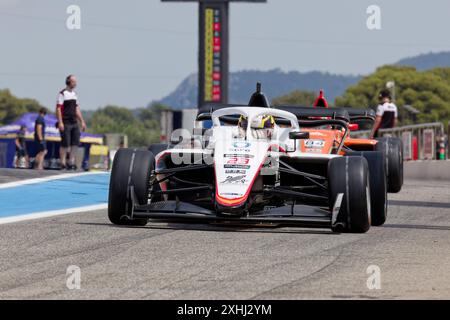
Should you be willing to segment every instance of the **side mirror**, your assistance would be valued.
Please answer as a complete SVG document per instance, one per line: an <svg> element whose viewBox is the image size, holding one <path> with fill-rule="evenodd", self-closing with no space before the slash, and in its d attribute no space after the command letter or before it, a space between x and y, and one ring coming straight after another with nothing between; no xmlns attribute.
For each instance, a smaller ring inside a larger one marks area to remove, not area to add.
<svg viewBox="0 0 450 320"><path fill-rule="evenodd" d="M350 123L348 126L349 130L352 131L358 131L359 129L359 124L355 123Z"/></svg>
<svg viewBox="0 0 450 320"><path fill-rule="evenodd" d="M289 138L294 140L309 139L310 135L309 132L304 132L294 131L289 133Z"/></svg>

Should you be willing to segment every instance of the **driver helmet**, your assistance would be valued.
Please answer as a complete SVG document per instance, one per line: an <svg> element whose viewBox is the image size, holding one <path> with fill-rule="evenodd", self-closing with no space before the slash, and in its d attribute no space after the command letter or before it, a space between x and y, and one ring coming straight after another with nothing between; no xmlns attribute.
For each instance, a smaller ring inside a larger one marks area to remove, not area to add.
<svg viewBox="0 0 450 320"><path fill-rule="evenodd" d="M270 129L274 128L275 122L274 117L270 115L263 115L256 117L252 120L251 127L253 129ZM239 120L238 125L241 128L246 129L248 125L248 120L246 116L241 115Z"/></svg>
<svg viewBox="0 0 450 320"><path fill-rule="evenodd" d="M247 129L248 123L247 117L246 117L242 115L241 115L238 122L238 127L242 128L243 129Z"/></svg>

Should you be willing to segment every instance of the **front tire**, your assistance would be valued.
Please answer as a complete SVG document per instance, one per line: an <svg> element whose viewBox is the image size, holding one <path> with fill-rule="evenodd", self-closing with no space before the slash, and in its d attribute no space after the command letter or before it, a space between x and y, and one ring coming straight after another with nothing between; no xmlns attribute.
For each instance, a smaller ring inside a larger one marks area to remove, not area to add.
<svg viewBox="0 0 450 320"><path fill-rule="evenodd" d="M130 225L143 226L147 224L147 219L132 219L131 216L133 207L130 191L132 185L139 205L144 205L148 203L150 178L151 173L154 168L154 156L150 151L133 149L120 149L116 154L114 160L111 174L108 205L108 215L109 219L113 224L120 225Z"/></svg>
<svg viewBox="0 0 450 320"><path fill-rule="evenodd" d="M328 171L330 198L330 209L333 215L338 214L332 221L332 229L334 232L355 233L364 233L369 230L371 223L370 188L369 179L369 170L367 160L359 156L336 157L329 161L328 167ZM341 197L342 201L338 212L333 212L334 206L338 197Z"/></svg>

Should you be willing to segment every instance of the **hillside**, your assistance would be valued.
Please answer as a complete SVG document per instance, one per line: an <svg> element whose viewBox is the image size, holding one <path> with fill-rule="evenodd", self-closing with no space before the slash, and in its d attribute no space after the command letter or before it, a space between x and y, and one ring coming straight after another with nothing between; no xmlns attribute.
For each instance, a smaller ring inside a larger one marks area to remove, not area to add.
<svg viewBox="0 0 450 320"><path fill-rule="evenodd" d="M355 84L360 80L361 76L346 75L337 75L328 73L314 72L301 73L296 71L284 72L278 69L267 71L253 71L253 70L234 72L230 74L230 103L247 103L255 88L256 82L260 81L263 85L263 91L267 94L269 98L274 98L288 93L294 90L305 90L317 92L323 87L327 95L328 99L332 100L343 93L348 86ZM197 99L197 74L191 74L170 94L159 102L163 104L179 109L196 107Z"/></svg>
<svg viewBox="0 0 450 320"><path fill-rule="evenodd" d="M407 66L411 66L416 68L417 70L422 71L431 69L439 67L450 67L450 52L441 52L437 53L429 53L403 59L398 62L397 65Z"/></svg>
<svg viewBox="0 0 450 320"><path fill-rule="evenodd" d="M339 75L315 71L303 73L296 71L284 72L278 69L266 71L247 70L230 73L230 103L247 103L257 81L263 82L263 91L272 99L289 93L295 90L318 92L322 88L324 89L328 100L333 101L338 96L342 95L348 87L357 83L363 77L352 75ZM179 109L196 107L197 99L197 74L192 74L185 78L174 91L160 101L163 104ZM396 65L409 66L415 67L419 71L427 70L439 67L450 67L450 52L442 52L438 53L429 53L403 59L394 64Z"/></svg>

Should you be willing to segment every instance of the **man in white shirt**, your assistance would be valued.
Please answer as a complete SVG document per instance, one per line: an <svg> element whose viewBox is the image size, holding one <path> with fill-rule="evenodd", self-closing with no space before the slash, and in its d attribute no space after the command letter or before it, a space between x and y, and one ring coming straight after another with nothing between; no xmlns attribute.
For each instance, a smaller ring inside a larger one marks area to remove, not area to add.
<svg viewBox="0 0 450 320"><path fill-rule="evenodd" d="M398 111L396 106L391 100L391 96L390 91L386 89L381 91L379 95L380 103L377 108L376 117L375 123L370 137L373 138L378 136L378 129L392 128L396 126L398 117Z"/></svg>
<svg viewBox="0 0 450 320"><path fill-rule="evenodd" d="M59 93L57 100L56 114L58 119L58 126L61 136L60 157L61 165L61 169L77 170L75 163L75 157L80 141L80 124L81 126L81 131L86 131L86 125L79 107L77 94L74 90L77 85L77 78L73 75L69 75L66 79L66 88ZM67 152L69 150L69 164L66 164Z"/></svg>

